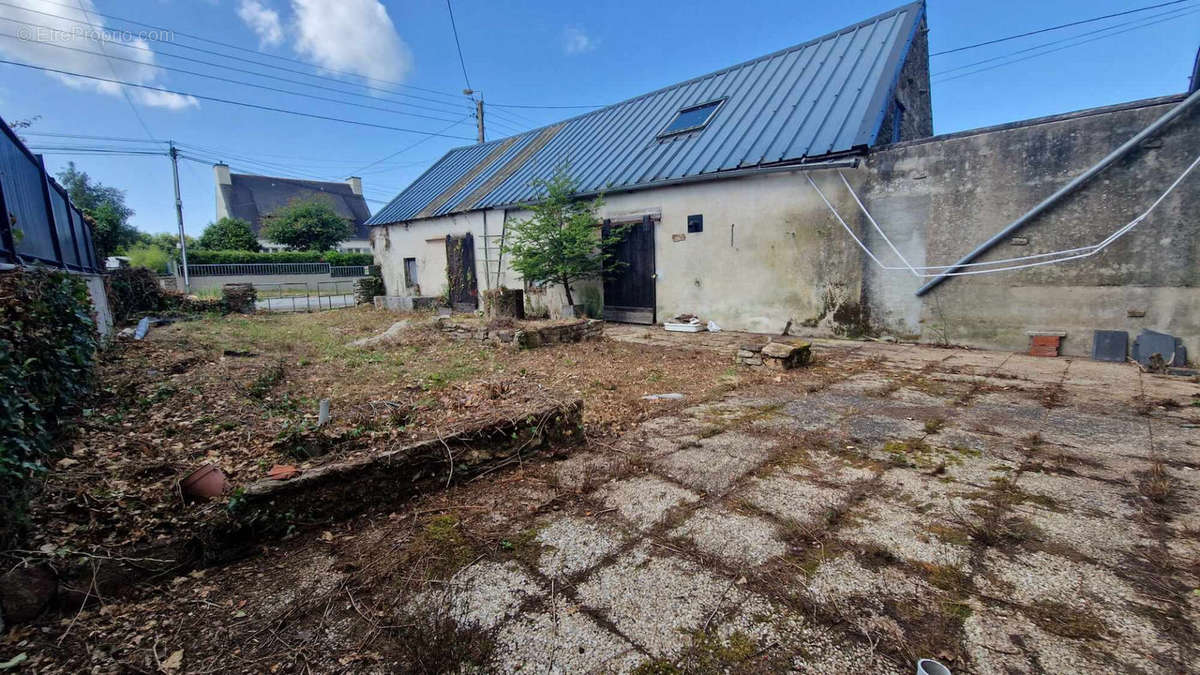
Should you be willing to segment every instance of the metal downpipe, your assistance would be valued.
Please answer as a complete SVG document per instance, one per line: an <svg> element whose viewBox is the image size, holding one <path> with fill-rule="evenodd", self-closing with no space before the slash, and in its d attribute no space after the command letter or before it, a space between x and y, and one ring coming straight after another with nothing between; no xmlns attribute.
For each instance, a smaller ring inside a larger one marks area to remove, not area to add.
<svg viewBox="0 0 1200 675"><path fill-rule="evenodd" d="M914 295L921 297L946 279L948 275L959 270L961 265L971 262L1052 206L1059 200L1075 190L1181 114L1188 108L1200 100L1200 90L1197 90L1180 103L1083 173L1079 175L1026 213L1018 218L917 290Z"/></svg>

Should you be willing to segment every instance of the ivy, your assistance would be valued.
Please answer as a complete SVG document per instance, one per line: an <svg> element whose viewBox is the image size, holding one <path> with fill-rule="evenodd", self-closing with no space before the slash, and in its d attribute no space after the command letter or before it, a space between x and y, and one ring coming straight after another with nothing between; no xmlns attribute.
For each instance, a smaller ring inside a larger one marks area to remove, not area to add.
<svg viewBox="0 0 1200 675"><path fill-rule="evenodd" d="M82 278L60 271L18 269L0 274L0 545L9 544L22 520L33 480L46 469L55 442L64 430L63 425L91 390L97 341L86 284Z"/></svg>

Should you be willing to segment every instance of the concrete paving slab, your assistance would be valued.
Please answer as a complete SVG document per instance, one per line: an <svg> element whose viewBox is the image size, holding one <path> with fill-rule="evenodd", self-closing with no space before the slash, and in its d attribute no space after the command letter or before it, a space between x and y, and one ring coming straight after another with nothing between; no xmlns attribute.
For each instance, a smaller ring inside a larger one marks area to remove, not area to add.
<svg viewBox="0 0 1200 675"><path fill-rule="evenodd" d="M897 558L964 569L971 552L965 547L940 540L927 528L932 524L938 523L937 519L897 505L894 501L880 497L873 497L866 500L852 512L855 524L837 532L840 538L859 545L884 549Z"/></svg>
<svg viewBox="0 0 1200 675"><path fill-rule="evenodd" d="M596 672L631 672L645 657L629 642L602 627L577 606L566 604L564 606L530 615L524 615L504 625L496 636L497 653L492 664L502 673L573 673Z"/></svg>
<svg viewBox="0 0 1200 675"><path fill-rule="evenodd" d="M696 511L680 526L670 532L671 536L688 538L699 550L716 557L733 567L762 565L770 560L787 552L787 545L778 538L775 526L762 518L733 512L721 507L708 507Z"/></svg>
<svg viewBox="0 0 1200 675"><path fill-rule="evenodd" d="M604 526L596 521L575 517L563 517L551 522L537 534L536 541L544 546L538 561L539 572L550 578L566 578L594 566L605 556L614 551L620 546L623 538L611 528Z"/></svg>
<svg viewBox="0 0 1200 675"><path fill-rule="evenodd" d="M690 642L689 632L703 628L709 617L722 607L736 608L751 596L735 584L689 561L651 549L646 543L624 554L611 564L594 572L575 589L583 603L602 614L625 635L655 657L671 657L680 653Z"/></svg>
<svg viewBox="0 0 1200 675"><path fill-rule="evenodd" d="M742 499L786 522L794 522L806 525L814 525L820 522L830 510L845 499L848 493L844 490L823 487L806 480L798 480L783 473L776 473L765 478L754 478L744 491L735 496Z"/></svg>
<svg viewBox="0 0 1200 675"><path fill-rule="evenodd" d="M650 475L642 475L618 481L611 482L598 489L594 496L607 507L615 509L635 529L645 531L661 523L670 511L680 505L693 503L701 499L696 493Z"/></svg>
<svg viewBox="0 0 1200 675"><path fill-rule="evenodd" d="M725 432L698 441L694 447L683 448L656 461L655 466L666 475L691 487L709 493L719 493L725 491L736 481L763 463L768 457L773 444L763 439L736 432Z"/></svg>
<svg viewBox="0 0 1200 675"><path fill-rule="evenodd" d="M524 572L517 562L509 561L504 563L484 561L463 569L447 583L430 587L418 594L411 605L414 610L425 612L447 609L450 617L462 628L474 628L491 629L515 614L523 603L546 592L537 581Z"/></svg>

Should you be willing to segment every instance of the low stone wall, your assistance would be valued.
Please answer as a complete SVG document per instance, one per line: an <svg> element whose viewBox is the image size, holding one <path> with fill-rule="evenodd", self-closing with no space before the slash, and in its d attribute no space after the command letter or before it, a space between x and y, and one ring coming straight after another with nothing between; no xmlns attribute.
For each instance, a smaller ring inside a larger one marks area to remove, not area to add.
<svg viewBox="0 0 1200 675"><path fill-rule="evenodd" d="M311 468L288 480L263 479L238 487L224 509L212 501L201 521L179 527L174 538L124 550L100 567L71 558L35 569L0 575L0 600L18 597L35 610L15 617L21 621L31 620L43 611L78 612L80 605L105 596L118 596L137 584L156 578L167 579L194 569L230 562L251 555L263 542L274 541L299 527L317 525L371 511L384 512L400 507L416 494L437 492L457 483L538 456L562 456L583 441L582 399L547 403L514 419L478 423L448 432L442 437L424 440ZM0 616L16 622L5 606L0 606Z"/></svg>
<svg viewBox="0 0 1200 675"><path fill-rule="evenodd" d="M600 340L603 336L603 320L585 319L563 324L540 326L525 324L517 324L510 327L492 327L454 322L444 316L436 321L437 328L457 340L466 340L470 339L527 349L554 344L579 342L589 340Z"/></svg>
<svg viewBox="0 0 1200 675"><path fill-rule="evenodd" d="M780 342L770 341L764 344L750 343L739 345L739 349L734 358L736 364L754 367L765 367L778 370L785 370L797 368L809 363L811 359L811 345L807 342Z"/></svg>

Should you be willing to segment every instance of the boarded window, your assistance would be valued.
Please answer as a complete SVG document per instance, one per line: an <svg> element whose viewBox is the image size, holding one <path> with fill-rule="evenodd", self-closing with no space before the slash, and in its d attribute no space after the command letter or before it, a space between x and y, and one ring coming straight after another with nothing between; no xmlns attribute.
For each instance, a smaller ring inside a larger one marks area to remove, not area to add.
<svg viewBox="0 0 1200 675"><path fill-rule="evenodd" d="M404 264L404 269L405 283L407 287L413 287L418 284L417 271L417 263L416 258L405 258L403 262Z"/></svg>

